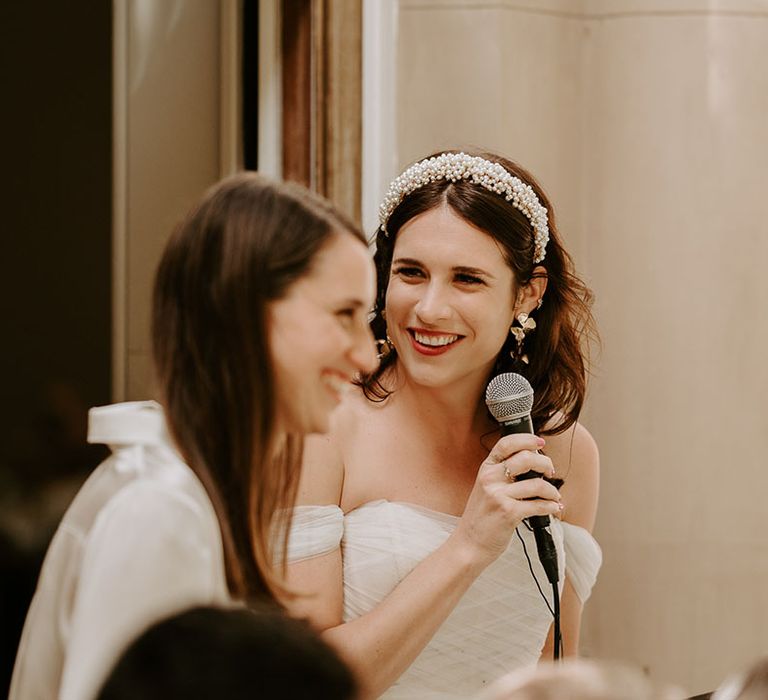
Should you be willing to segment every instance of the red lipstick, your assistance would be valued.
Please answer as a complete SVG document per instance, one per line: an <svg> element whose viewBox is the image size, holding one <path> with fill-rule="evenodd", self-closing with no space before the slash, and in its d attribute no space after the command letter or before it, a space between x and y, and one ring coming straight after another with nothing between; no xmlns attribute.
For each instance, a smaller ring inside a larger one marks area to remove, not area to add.
<svg viewBox="0 0 768 700"><path fill-rule="evenodd" d="M464 336L458 336L456 340L448 344L437 346L424 345L416 340L415 335L416 330L421 335L425 335L438 337L448 335L456 335L454 334L443 333L418 329L407 329L408 335L410 339L412 347L419 353L423 355L432 356L442 355L454 347Z"/></svg>

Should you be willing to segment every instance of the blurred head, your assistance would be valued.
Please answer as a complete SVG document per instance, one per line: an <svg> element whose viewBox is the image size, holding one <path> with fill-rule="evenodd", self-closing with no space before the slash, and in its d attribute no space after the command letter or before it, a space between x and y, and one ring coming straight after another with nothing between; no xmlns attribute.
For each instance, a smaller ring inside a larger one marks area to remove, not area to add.
<svg viewBox="0 0 768 700"><path fill-rule="evenodd" d="M128 647L102 687L98 700L166 700L170 698L189 700L237 700L294 698L298 700L351 700L357 696L355 680L335 652L302 622L271 611L256 612L246 609L195 608L155 624Z"/></svg>
<svg viewBox="0 0 768 700"><path fill-rule="evenodd" d="M364 324L372 295L373 273L362 234L324 200L295 185L277 184L254 173L241 173L212 187L170 238L157 271L153 303L153 351L160 396L166 410L169 427L185 459L203 482L216 507L224 540L229 586L234 596L247 598L274 593L281 587L273 571L271 534L274 516L293 505L298 474L302 433L327 430L329 414L338 401L337 381L374 368L373 344Z"/></svg>
<svg viewBox="0 0 768 700"><path fill-rule="evenodd" d="M755 661L744 671L731 677L721 684L712 696L712 700L759 700L768 697L768 657L764 657Z"/></svg>
<svg viewBox="0 0 768 700"><path fill-rule="evenodd" d="M580 659L567 659L557 664L544 664L511 672L494 683L476 700L682 700L686 695L681 689L668 686L662 687L654 683L638 668L621 663Z"/></svg>
<svg viewBox="0 0 768 700"><path fill-rule="evenodd" d="M385 357L379 369L363 384L369 396L380 398L387 394L378 379L394 364L426 383L448 383L469 374L484 375L485 381L497 373L512 371L525 375L535 390L533 417L537 431L554 433L564 430L576 420L584 399L586 374L585 341L592 331L591 293L574 274L572 262L559 237L550 202L532 175L516 164L491 152L475 154L502 167L510 174L531 187L539 203L548 210L550 236L543 261L536 263L535 231L531 221L505 197L469 180L436 179L408 194L396 206L376 236L377 296L372 328L377 339L385 340L388 329L396 350ZM517 343L509 331L514 318L522 312L532 315L538 327L524 341L529 365L510 357Z"/></svg>
<svg viewBox="0 0 768 700"><path fill-rule="evenodd" d="M282 297L269 304L268 329L276 389L276 402L280 426L289 432L327 432L330 413L339 402L343 392L357 375L373 371L377 365L375 347L367 320L375 292L375 273L368 249L352 236L345 233L335 233L317 252L307 273L291 285Z"/></svg>

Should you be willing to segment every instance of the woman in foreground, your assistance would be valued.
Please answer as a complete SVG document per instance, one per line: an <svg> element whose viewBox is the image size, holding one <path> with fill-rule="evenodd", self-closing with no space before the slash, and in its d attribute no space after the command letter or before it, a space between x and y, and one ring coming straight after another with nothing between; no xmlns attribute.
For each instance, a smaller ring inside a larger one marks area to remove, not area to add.
<svg viewBox="0 0 768 700"><path fill-rule="evenodd" d="M289 513L295 497L303 434L326 431L343 383L376 367L375 350L365 317L373 299L374 273L362 235L322 200L297 187L275 184L255 174L240 174L212 188L169 240L156 275L152 317L152 343L160 403L136 402L91 409L88 440L110 445L113 455L97 468L71 504L49 548L20 644L9 697L15 700L58 697L67 700L92 699L125 646L154 622L192 606L264 603L282 597L285 589L274 532L288 531L276 514Z"/></svg>
<svg viewBox="0 0 768 700"><path fill-rule="evenodd" d="M382 364L362 382L334 417L330 436L308 441L289 555L290 584L311 594L296 602L294 613L308 616L357 671L370 698L467 698L504 673L551 656L551 613L536 583L548 589L525 518L536 515L556 516L551 527L560 558L564 652L576 654L582 604L588 597L601 562L600 549L590 535L597 507L598 453L593 439L577 421L584 400L586 372L585 345L592 328L591 294L575 274L555 228L550 206L538 184L524 169L497 155L444 152L415 164L394 181L382 205L376 252L378 288L371 326L382 348ZM536 434L502 437L483 400L489 379L509 370L523 374L534 388L533 426ZM565 481L560 490L542 477L517 482L514 477L530 470Z"/></svg>

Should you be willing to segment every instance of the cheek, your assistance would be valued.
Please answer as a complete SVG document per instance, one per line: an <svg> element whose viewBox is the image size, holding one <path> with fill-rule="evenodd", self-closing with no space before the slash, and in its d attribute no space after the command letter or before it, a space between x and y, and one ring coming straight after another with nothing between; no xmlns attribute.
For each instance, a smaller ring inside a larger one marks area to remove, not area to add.
<svg viewBox="0 0 768 700"><path fill-rule="evenodd" d="M506 340L511 322L507 324L507 317L511 318L511 311L507 314L499 311L500 305L497 301L496 303L488 301L478 308L473 308L472 318L471 322L472 326L482 338L484 344L496 351L499 350Z"/></svg>
<svg viewBox="0 0 768 700"><path fill-rule="evenodd" d="M316 365L321 366L333 366L339 358L346 354L351 344L349 333L333 318L314 325L310 342L306 351L311 355Z"/></svg>
<svg viewBox="0 0 768 700"><path fill-rule="evenodd" d="M317 364L318 345L322 336L320 327L306 319L293 318L287 319L283 318L283 323L274 325L270 341L270 347L273 364L282 382L295 383L303 381L302 377Z"/></svg>
<svg viewBox="0 0 768 700"><path fill-rule="evenodd" d="M416 288L405 285L394 280L388 287L385 306L387 314L387 318L393 318L394 315L402 313L412 307L417 302L417 295Z"/></svg>

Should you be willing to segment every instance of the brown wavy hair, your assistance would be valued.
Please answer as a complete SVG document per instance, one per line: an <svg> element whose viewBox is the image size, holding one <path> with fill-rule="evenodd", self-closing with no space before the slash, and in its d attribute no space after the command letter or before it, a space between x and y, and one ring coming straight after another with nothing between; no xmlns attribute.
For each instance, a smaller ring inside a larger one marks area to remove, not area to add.
<svg viewBox="0 0 768 700"><path fill-rule="evenodd" d="M543 306L532 313L538 328L526 337L525 346L530 365L514 360L509 356L516 344L511 333L500 351L490 377L503 372L516 372L526 377L534 389L533 424L537 434L550 435L563 432L577 420L584 401L590 341L597 338L592 311L593 294L575 273L572 259L564 248L556 224L551 203L534 177L519 165L501 156L486 152L470 153L501 165L511 174L531 186L548 213L550 237L542 265L548 279ZM371 320L371 328L377 340L386 340L386 323L383 316L394 248L399 230L414 217L447 203L460 217L489 235L499 244L519 286L524 286L536 276L544 276L534 263L534 233L528 218L501 196L467 180L453 181L442 179L427 184L404 197L387 220L387 235L381 227L377 232L375 261L378 277L377 297ZM397 362L396 352L390 351L382 360L378 369L360 382L366 397L375 401L384 400L390 393L381 382L383 374Z"/></svg>
<svg viewBox="0 0 768 700"><path fill-rule="evenodd" d="M276 425L276 391L269 349L268 304L283 297L292 284L310 270L316 255L331 237L345 230L366 244L361 232L323 200L298 186L276 183L254 173L241 173L213 186L171 236L164 251L155 279L152 319L153 356L159 392L171 433L186 461L203 484L214 505L222 533L228 588L234 598L252 602L287 594L283 570L276 565L285 549L297 487L303 441L301 435L278 436ZM282 534L282 548L278 546L274 532Z"/></svg>

